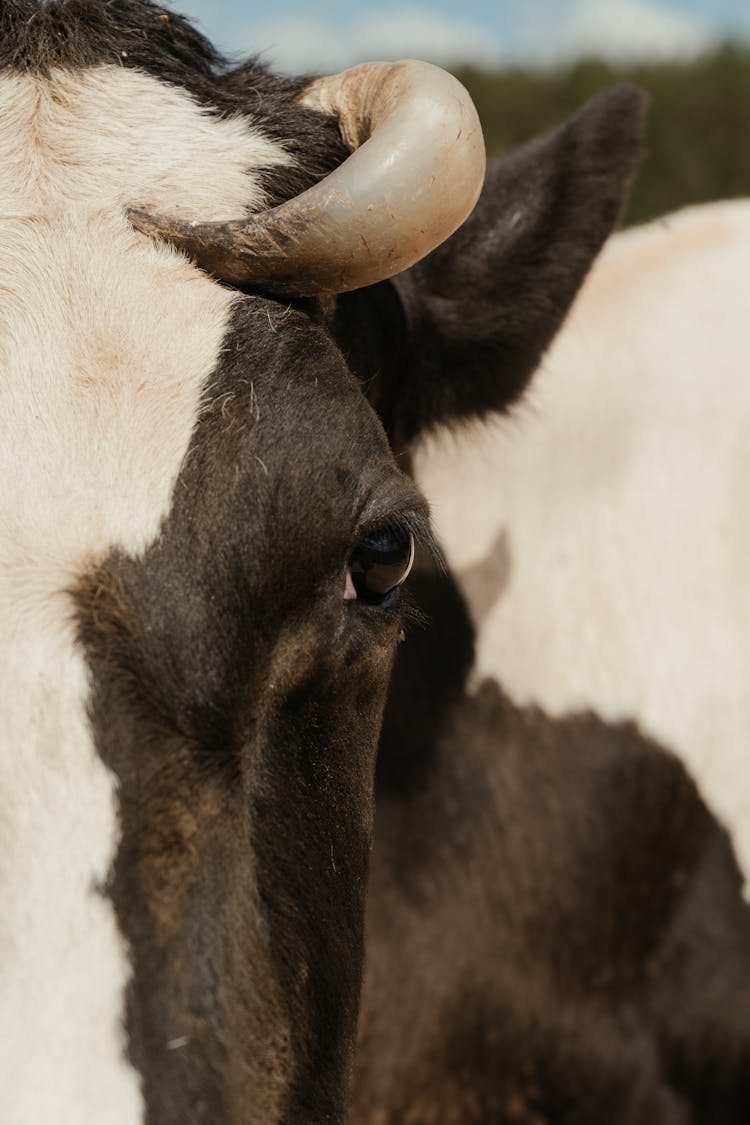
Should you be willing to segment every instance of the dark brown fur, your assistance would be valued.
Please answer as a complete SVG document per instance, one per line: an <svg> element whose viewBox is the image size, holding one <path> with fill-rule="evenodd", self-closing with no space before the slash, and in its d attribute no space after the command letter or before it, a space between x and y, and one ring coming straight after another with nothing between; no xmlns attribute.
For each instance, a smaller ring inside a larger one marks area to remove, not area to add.
<svg viewBox="0 0 750 1125"><path fill-rule="evenodd" d="M131 1057L143 1075L150 1123L200 1124L341 1121L359 997L363 901L370 837L375 746L401 611L343 604L344 573L365 500L386 518L420 509L422 501L394 466L378 422L325 335L298 313L279 314L267 301L247 299L241 306L175 492L174 506L158 540L141 560L113 554L80 590L81 631L96 686L92 715L98 750L119 779L123 839L109 888L134 966L128 1018ZM315 511L308 503L314 473Z"/></svg>
<svg viewBox="0 0 750 1125"><path fill-rule="evenodd" d="M739 1125L750 1120L750 910L742 898L742 881L728 841L703 804L682 765L630 725L610 726L590 714L559 720L516 707L489 681L467 696L465 679L472 662L471 626L451 580L424 575L417 581L417 598L434 622L399 653L381 740L378 770L376 837L369 893L366 972L352 1125Z"/></svg>

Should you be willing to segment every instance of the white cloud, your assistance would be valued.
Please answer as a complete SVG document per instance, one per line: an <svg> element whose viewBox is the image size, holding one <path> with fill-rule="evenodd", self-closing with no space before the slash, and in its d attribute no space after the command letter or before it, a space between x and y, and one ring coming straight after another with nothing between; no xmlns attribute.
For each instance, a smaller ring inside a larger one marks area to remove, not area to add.
<svg viewBox="0 0 750 1125"><path fill-rule="evenodd" d="M552 37L543 35L541 24L545 17L552 29L554 19L551 2L531 4L532 22L526 26L526 56L533 60L547 62L573 58L586 54L599 55L616 60L690 57L709 47L713 41L710 29L702 20L674 10L651 0L575 0L569 5Z"/></svg>
<svg viewBox="0 0 750 1125"><path fill-rule="evenodd" d="M367 59L388 60L407 57L416 57L443 64L473 60L493 65L500 60L500 45L484 27L467 19L446 17L422 7L400 7L344 17L335 26L319 18L290 14L255 22L240 36L239 44L255 50L261 49L277 68L293 73L309 71L334 71Z"/></svg>
<svg viewBox="0 0 750 1125"><path fill-rule="evenodd" d="M584 54L597 54L618 60L692 56L712 44L712 34L708 13L701 18L680 12L667 0L514 0L506 12L504 38L477 14L463 14L460 0L456 0L454 15L432 10L430 0L414 0L405 8L387 4L346 4L346 0L336 0L314 5L287 0L275 10L273 3L263 5L263 14L250 21L246 12L256 6L229 0L175 0L201 21L208 34L234 53L261 53L278 69L293 73L336 71L366 59L390 59L413 56L444 64L469 61L495 66L510 62L547 64L568 61Z"/></svg>
<svg viewBox="0 0 750 1125"><path fill-rule="evenodd" d="M450 19L427 10L414 7L369 17L360 24L359 31L363 42L369 47L379 48L388 58L421 56L439 61L463 61L470 59L485 61L497 60L501 47L485 27L457 17Z"/></svg>

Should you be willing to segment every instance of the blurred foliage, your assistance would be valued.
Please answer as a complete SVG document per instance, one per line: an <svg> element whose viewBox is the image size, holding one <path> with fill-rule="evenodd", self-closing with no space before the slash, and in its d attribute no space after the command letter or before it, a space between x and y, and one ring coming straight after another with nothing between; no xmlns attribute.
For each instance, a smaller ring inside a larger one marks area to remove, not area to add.
<svg viewBox="0 0 750 1125"><path fill-rule="evenodd" d="M621 80L633 81L649 92L651 100L645 154L626 219L630 223L646 220L687 204L712 199L750 195L750 47L727 45L692 62L666 62L620 67L592 58L552 72L515 69L493 72L467 66L455 72L471 92L483 123L489 153L499 152L557 124L596 92Z"/></svg>

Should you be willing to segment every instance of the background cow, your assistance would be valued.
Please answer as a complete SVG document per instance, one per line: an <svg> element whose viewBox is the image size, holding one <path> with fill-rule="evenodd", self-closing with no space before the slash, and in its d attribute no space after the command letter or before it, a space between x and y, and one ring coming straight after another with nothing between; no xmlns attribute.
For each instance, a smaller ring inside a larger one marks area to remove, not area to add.
<svg viewBox="0 0 750 1125"><path fill-rule="evenodd" d="M685 767L645 729L622 721L622 701L635 689L621 630L608 631L607 605L648 584L677 587L666 610L641 608L632 635L663 637L665 623L693 640L686 590L721 545L712 539L679 567L685 506L656 523L656 500L676 487L669 437L698 475L707 449L665 429L665 419L690 420L695 434L728 412L726 399L696 415L695 399L716 393L689 350L673 370L656 333L644 389L623 356L649 342L646 308L666 319L676 297L699 288L701 273L669 288L658 266L676 268L668 228L624 235L591 276L571 317L520 405L488 434L471 424L418 450L415 475L430 488L451 561L472 560L479 541L492 547L479 566L458 571L474 620L453 578L418 567L411 585L429 624L411 634L396 660L379 752L375 843L368 904L367 959L353 1121L374 1125L506 1122L738 1124L750 1116L750 912L742 897L742 877L726 833L710 815ZM489 187L462 231L414 269L428 289L451 271L453 253L482 244L494 204ZM704 651L667 663L676 646L663 643L646 665L660 670L661 712L677 714L682 700L691 718L706 698L706 677L696 702L679 674ZM650 519L654 540L639 539L617 487L618 471ZM562 131L526 150L537 171L557 163ZM621 708L584 713L608 675ZM644 268L638 275L613 269L630 247L641 246ZM702 727L704 760L725 753L718 728ZM501 371L475 323L474 362ZM727 238L702 247L710 260L735 259ZM663 247L652 288L645 275L654 241ZM596 341L600 364L574 365ZM521 295L531 290L522 271L507 270ZM670 530L677 539L666 561L658 552ZM552 693L550 710L519 705ZM694 588L698 621L718 606L701 604ZM508 209L524 215L523 188ZM645 326L639 338L626 295ZM716 633L729 626L728 613L716 614ZM677 602L685 613L673 622L667 610ZM742 410L722 430L742 428ZM660 462L649 422L662 438ZM683 379L694 397L678 397ZM720 296L707 300L708 319Z"/></svg>
<svg viewBox="0 0 750 1125"><path fill-rule="evenodd" d="M415 461L417 478L429 496L440 536L478 625L477 674L496 676L518 703L535 702L557 716L588 706L611 720L632 719L685 760L709 804L731 832L746 876L750 869L750 694L750 602L743 569L750 550L745 505L750 404L746 358L750 344L744 281L750 256L750 206L743 200L692 208L611 239L578 297L566 325L536 373L530 391L511 418L491 427L467 427L461 436L424 445Z"/></svg>

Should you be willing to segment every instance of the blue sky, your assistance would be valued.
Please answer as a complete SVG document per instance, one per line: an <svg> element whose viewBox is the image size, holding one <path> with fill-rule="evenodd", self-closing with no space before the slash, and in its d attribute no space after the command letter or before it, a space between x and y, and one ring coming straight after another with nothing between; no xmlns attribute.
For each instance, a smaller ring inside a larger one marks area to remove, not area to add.
<svg viewBox="0 0 750 1125"><path fill-rule="evenodd" d="M209 37L228 51L261 53L279 69L294 72L340 68L368 58L420 57L440 63L474 61L491 65L512 62L549 64L591 51L626 60L647 57L686 57L701 51L719 39L731 37L750 41L750 0L407 0L367 3L362 0L322 0L318 4L291 0L174 0L174 8L196 18Z"/></svg>

